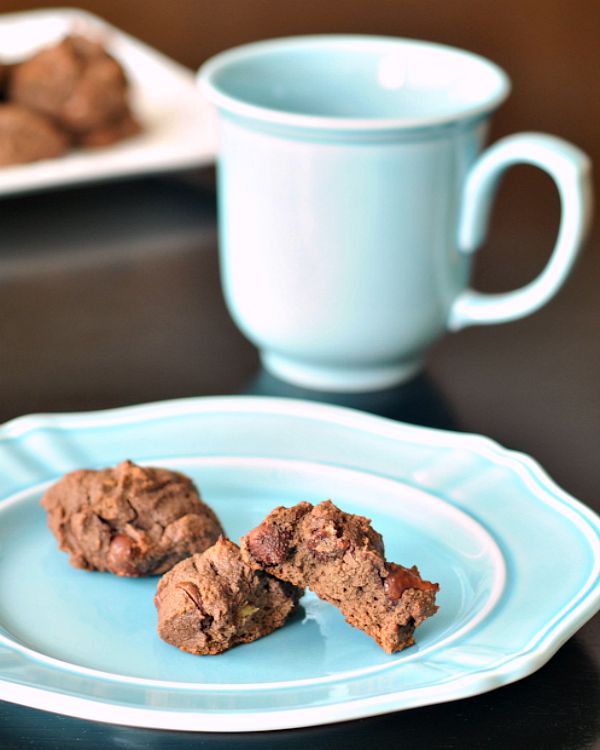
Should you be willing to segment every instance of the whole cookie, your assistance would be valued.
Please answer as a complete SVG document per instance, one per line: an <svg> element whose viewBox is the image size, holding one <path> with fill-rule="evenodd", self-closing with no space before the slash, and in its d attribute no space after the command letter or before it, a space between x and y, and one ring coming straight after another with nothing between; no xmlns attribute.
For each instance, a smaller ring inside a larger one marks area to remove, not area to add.
<svg viewBox="0 0 600 750"><path fill-rule="evenodd" d="M260 571L254 571L242 561L238 546L222 536L216 544L201 554L196 554L179 563L160 579L155 599L158 615L158 633L163 640L189 653L200 655L212 655L220 653L238 644L251 642L282 626L296 607L303 590Z"/></svg>
<svg viewBox="0 0 600 750"><path fill-rule="evenodd" d="M14 66L9 83L9 96L11 100L51 117L64 128L73 133L84 133L103 126L124 114L128 109L128 87L126 75L122 67L104 48L100 43L77 35L71 35L57 44L39 51L32 57Z"/></svg>
<svg viewBox="0 0 600 750"><path fill-rule="evenodd" d="M78 568L111 572L120 576L141 576L161 574L183 559L212 545L224 531L214 511L202 501L193 482L183 474L162 468L139 466L130 461L124 461L114 468L98 470L78 470L67 474L46 491L41 503L48 513L48 523L62 550L69 553L71 565Z"/></svg>
<svg viewBox="0 0 600 750"><path fill-rule="evenodd" d="M439 585L423 580L416 567L408 568L385 560L382 536L372 528L369 519L342 511L328 500L316 506L304 501L290 508L278 507L267 516L262 523L241 540L242 557L254 569L264 570L281 579L299 586L307 586L321 598L339 608L349 623L370 635L389 654L412 645L414 629L424 620L436 612L435 598Z"/></svg>
<svg viewBox="0 0 600 750"><path fill-rule="evenodd" d="M18 105L6 103L0 103L0 166L6 166L19 164L57 157L65 153L69 145L69 141L66 135L47 117Z"/></svg>

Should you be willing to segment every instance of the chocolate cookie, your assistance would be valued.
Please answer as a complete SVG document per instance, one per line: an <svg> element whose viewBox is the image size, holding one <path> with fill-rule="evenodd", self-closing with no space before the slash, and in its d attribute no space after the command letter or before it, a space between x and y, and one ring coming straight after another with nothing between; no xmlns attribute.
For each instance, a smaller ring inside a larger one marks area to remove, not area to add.
<svg viewBox="0 0 600 750"><path fill-rule="evenodd" d="M200 655L212 655L220 653L236 645L251 642L282 626L296 607L303 590L260 571L255 572L243 562L238 546L222 536L217 543L204 552L185 559L162 577L158 585L155 601L158 613L158 633L163 640L189 653Z"/></svg>
<svg viewBox="0 0 600 750"><path fill-rule="evenodd" d="M393 653L413 644L413 632L418 625L438 610L435 601L438 584L422 580L416 567L408 568L385 561L383 539L371 526L369 519L343 512L328 500L316 506L304 501L290 508L278 507L269 514L262 523L241 540L242 557L254 569L267 571L276 577L299 586L307 586L321 598L339 608L349 623L372 636L386 652Z"/></svg>
<svg viewBox="0 0 600 750"><path fill-rule="evenodd" d="M123 68L98 42L73 34L54 46L43 49L27 60L15 66L12 72L9 85L9 99L51 117L69 132L84 133L101 128L125 115L128 110L128 84Z"/></svg>
<svg viewBox="0 0 600 750"><path fill-rule="evenodd" d="M69 143L67 136L54 125L52 121L42 115L15 104L6 104L0 103L0 166L8 166L61 156L67 150Z"/></svg>
<svg viewBox="0 0 600 750"><path fill-rule="evenodd" d="M144 576L164 573L181 560L214 544L223 530L213 510L202 501L193 482L183 474L162 468L142 467L125 460L116 467L99 470L80 470L69 473L47 490L41 502L48 514L48 523L62 550L68 552L73 566L90 570L108 571L121 576Z"/></svg>
<svg viewBox="0 0 600 750"><path fill-rule="evenodd" d="M110 121L99 127L86 133L80 134L74 140L74 144L81 147L102 148L139 134L141 130L139 123L134 119L129 111L114 120Z"/></svg>

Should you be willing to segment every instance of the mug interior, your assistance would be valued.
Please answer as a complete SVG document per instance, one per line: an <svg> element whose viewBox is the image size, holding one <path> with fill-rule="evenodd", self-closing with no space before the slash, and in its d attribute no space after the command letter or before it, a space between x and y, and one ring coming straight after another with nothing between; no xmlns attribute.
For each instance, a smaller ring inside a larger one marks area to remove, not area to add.
<svg viewBox="0 0 600 750"><path fill-rule="evenodd" d="M393 121L399 125L462 118L475 113L493 109L508 93L509 79L498 66L472 53L432 43L393 38L340 36L318 36L266 41L243 46L216 56L201 69L200 76L214 102L227 109L253 108L255 117L259 111L321 119L368 121Z"/></svg>

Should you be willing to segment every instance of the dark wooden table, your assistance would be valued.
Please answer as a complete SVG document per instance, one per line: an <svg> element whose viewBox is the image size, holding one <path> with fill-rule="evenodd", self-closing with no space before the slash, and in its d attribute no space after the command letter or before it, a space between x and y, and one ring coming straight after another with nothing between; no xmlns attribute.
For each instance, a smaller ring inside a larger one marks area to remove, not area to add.
<svg viewBox="0 0 600 750"><path fill-rule="evenodd" d="M592 238L577 270L557 298L535 316L506 326L472 329L444 338L432 353L426 373L406 386L377 394L350 396L311 393L284 385L260 370L255 349L237 332L224 307L219 284L213 174L206 172L165 176L7 199L0 202L0 421L26 413L95 409L183 396L230 393L259 393L326 400L417 423L482 433L535 457L564 488L600 512L600 270L596 238ZM257 735L185 734L117 727L64 717L0 702L0 748L68 749L73 748L296 748L357 747L466 748L600 748L600 617L589 622L537 673L517 683L474 698L345 724ZM500 198L489 245L477 261L476 284L484 290L505 290L532 278L545 261L556 226L556 198L543 179L528 174L509 178Z"/></svg>

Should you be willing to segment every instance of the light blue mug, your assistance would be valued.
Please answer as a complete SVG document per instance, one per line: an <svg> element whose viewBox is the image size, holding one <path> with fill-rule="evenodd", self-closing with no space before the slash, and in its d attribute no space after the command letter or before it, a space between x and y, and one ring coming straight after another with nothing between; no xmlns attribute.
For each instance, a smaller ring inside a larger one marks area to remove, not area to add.
<svg viewBox="0 0 600 750"><path fill-rule="evenodd" d="M199 72L200 86L219 111L220 141L218 172L221 267L224 292L231 314L242 331L258 347L265 367L281 378L309 388L344 391L365 391L388 387L409 378L422 367L429 347L445 332L469 325L507 321L528 315L549 300L564 282L579 252L591 218L590 162L583 152L563 140L543 134L525 133L504 138L480 155L490 116L509 93L509 79L496 65L471 53L430 43L394 38L324 35L257 42L222 53L208 61ZM561 220L554 252L542 273L526 287L504 294L482 294L469 288L472 255L484 238L492 198L502 172L515 163L532 164L548 172L555 182L561 199Z"/></svg>

